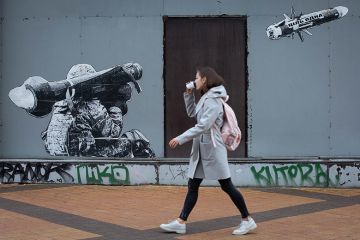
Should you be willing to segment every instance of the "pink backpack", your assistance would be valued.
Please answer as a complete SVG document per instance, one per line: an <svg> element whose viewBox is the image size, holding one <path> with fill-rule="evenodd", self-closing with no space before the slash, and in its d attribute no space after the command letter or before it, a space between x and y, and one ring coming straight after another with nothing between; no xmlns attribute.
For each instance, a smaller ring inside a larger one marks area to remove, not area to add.
<svg viewBox="0 0 360 240"><path fill-rule="evenodd" d="M241 139L241 131L238 125L236 116L233 110L226 102L229 99L227 98L225 102L221 97L221 99L224 109L224 120L223 125L221 129L221 135L223 140L226 147L229 151L235 151L235 149L239 146ZM213 145L216 147L215 141L213 135L212 128L211 130Z"/></svg>

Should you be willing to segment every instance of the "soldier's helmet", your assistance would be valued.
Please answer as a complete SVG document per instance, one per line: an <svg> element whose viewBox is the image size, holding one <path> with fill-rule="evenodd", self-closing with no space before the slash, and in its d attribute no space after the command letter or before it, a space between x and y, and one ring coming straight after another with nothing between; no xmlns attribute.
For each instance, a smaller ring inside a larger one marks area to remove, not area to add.
<svg viewBox="0 0 360 240"><path fill-rule="evenodd" d="M70 70L67 75L67 79L72 79L80 76L89 75L96 73L95 69L90 65L88 64L75 64Z"/></svg>

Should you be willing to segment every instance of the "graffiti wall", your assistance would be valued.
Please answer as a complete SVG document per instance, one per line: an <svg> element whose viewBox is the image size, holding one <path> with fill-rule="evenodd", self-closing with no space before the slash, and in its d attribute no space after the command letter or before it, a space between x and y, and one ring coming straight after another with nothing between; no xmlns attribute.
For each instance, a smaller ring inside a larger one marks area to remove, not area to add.
<svg viewBox="0 0 360 240"><path fill-rule="evenodd" d="M279 164L247 164L243 166L241 165L233 165L233 176L235 176L236 184L242 182L243 185L252 185L268 187L277 186L322 187L333 187L340 186L340 173L328 174L327 165L315 162L311 163L307 163Z"/></svg>
<svg viewBox="0 0 360 240"><path fill-rule="evenodd" d="M360 187L360 162L355 162L345 165L326 162L323 163L318 160L302 162L304 161L290 163L230 163L230 168L232 180L236 186L267 187L283 186L300 187ZM159 178L160 184L168 184L183 185L187 180L187 164L164 164L159 167ZM218 181L205 180L202 185L218 185Z"/></svg>
<svg viewBox="0 0 360 240"><path fill-rule="evenodd" d="M187 185L188 164L184 162L165 163L161 161L113 162L102 163L98 162L77 163L41 162L0 162L0 181L3 183L11 183L15 182L26 183L61 183L84 184L127 185L149 184L172 185ZM314 161L301 161L284 163L280 162L268 163L248 162L244 163L240 162L234 162L230 163L230 168L232 180L236 186L263 187L290 186L288 187L360 187L360 161L339 162L312 160ZM218 181L206 180L203 183L204 186L218 186Z"/></svg>
<svg viewBox="0 0 360 240"><path fill-rule="evenodd" d="M71 169L72 165L65 163L58 164L50 163L14 163L0 162L0 179L2 183L10 183L14 182L27 183L74 183L74 178L71 173Z"/></svg>
<svg viewBox="0 0 360 240"><path fill-rule="evenodd" d="M78 164L70 163L14 163L0 162L0 181L3 183L11 183L15 182L24 183L58 183L81 184L94 184L117 185L156 184L156 173L154 165L140 165L116 163L108 163L104 164L100 163L82 163Z"/></svg>

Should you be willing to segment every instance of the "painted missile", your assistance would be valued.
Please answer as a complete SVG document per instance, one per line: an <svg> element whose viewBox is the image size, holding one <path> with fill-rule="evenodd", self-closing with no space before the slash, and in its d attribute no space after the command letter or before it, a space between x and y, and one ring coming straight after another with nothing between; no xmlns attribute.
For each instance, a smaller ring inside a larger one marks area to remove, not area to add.
<svg viewBox="0 0 360 240"><path fill-rule="evenodd" d="M294 36L294 33L297 33L302 42L303 38L302 31L309 35L313 35L306 29L328 22L344 17L348 12L348 8L341 6L336 7L327 9L303 15L301 14L295 17L295 12L293 8L291 10L291 17L284 14L285 19L279 22L269 26L266 30L266 33L269 39L274 40L281 39L279 38Z"/></svg>
<svg viewBox="0 0 360 240"><path fill-rule="evenodd" d="M67 79L63 80L50 82L39 76L34 76L29 78L19 87L10 90L9 97L15 105L26 110L30 114L37 117L42 117L50 113L55 102L67 99L76 100L90 100L96 98L100 99L105 96L121 96L123 101L127 101L131 98L131 88L127 83L133 83L138 93L142 91L137 81L142 77L142 67L136 63L128 63L123 65L96 72L91 65L85 64L80 64L73 67L78 69L79 65L88 67L85 74L81 76L76 75L76 72L69 72ZM130 91L127 91L128 87Z"/></svg>

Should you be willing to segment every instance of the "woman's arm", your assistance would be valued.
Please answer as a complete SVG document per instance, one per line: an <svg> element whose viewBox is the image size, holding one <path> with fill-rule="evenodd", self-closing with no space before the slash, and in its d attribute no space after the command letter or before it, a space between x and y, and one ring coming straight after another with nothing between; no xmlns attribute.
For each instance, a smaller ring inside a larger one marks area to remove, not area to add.
<svg viewBox="0 0 360 240"><path fill-rule="evenodd" d="M196 116L195 111L196 105L195 101L195 97L194 92L188 93L189 92L184 92L184 99L187 113L190 118L194 117Z"/></svg>
<svg viewBox="0 0 360 240"><path fill-rule="evenodd" d="M216 120L220 113L219 102L218 104L217 100L213 98L210 98L205 100L203 108L204 108L204 112L201 117L201 118L197 124L193 127L189 129L182 134L177 137L176 138L176 139L179 143L181 145L189 141L207 131L213 126Z"/></svg>

